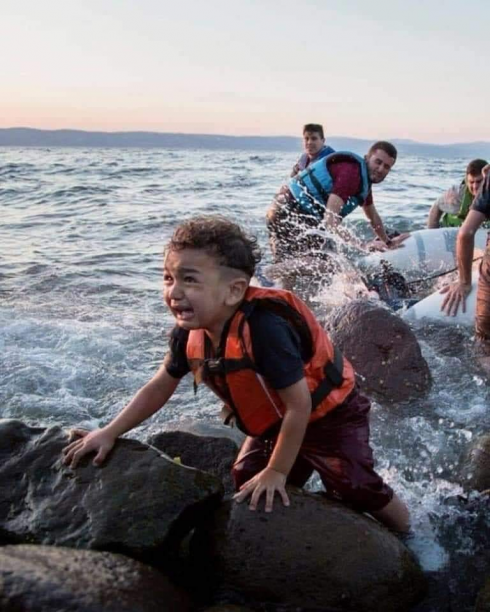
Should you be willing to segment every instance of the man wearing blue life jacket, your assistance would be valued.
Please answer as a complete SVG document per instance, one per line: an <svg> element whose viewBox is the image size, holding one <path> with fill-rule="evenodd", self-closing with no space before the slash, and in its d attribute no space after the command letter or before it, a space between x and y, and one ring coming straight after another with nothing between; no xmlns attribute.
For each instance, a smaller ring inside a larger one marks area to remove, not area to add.
<svg viewBox="0 0 490 612"><path fill-rule="evenodd" d="M275 198L267 214L267 222L272 252L275 262L317 251L321 251L325 240L322 229L326 229L339 235L344 241L353 241L350 233L341 229L342 220L360 205L379 240L372 245L379 249L396 248L405 239L406 235L391 239L387 235L382 221L374 205L371 188L372 184L381 183L386 177L395 163L397 156L397 150L390 142L379 141L372 145L367 154L363 158L352 152L343 151L334 153L309 165L297 175L291 178L288 185L283 186Z"/></svg>
<svg viewBox="0 0 490 612"><path fill-rule="evenodd" d="M321 124L310 123L303 126L303 140L304 152L294 166L290 175L292 177L296 176L299 172L303 170L311 164L321 159L334 152L333 148L325 144L325 139L323 127Z"/></svg>

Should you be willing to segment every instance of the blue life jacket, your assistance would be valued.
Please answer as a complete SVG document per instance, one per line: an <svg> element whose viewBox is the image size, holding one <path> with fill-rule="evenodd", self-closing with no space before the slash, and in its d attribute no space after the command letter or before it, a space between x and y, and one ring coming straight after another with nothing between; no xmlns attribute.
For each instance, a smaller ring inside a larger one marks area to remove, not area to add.
<svg viewBox="0 0 490 612"><path fill-rule="evenodd" d="M322 220L326 209L326 202L331 192L333 180L328 169L329 163L339 161L356 161L359 165L361 173L361 187L357 194L348 198L339 214L343 218L349 214L366 200L371 188L366 162L363 158L352 152L340 151L329 155L322 159L311 164L290 180L288 187L302 213L312 215Z"/></svg>
<svg viewBox="0 0 490 612"><path fill-rule="evenodd" d="M335 152L335 151L331 146L324 145L322 148L315 156L311 161L307 153L303 153L299 159L297 165L300 171L304 170L307 166L312 164L321 159Z"/></svg>

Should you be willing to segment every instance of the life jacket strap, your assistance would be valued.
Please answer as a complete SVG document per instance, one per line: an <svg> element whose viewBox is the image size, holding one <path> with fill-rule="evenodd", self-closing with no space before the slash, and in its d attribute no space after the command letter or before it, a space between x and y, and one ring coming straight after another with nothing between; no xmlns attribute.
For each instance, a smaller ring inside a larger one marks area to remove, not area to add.
<svg viewBox="0 0 490 612"><path fill-rule="evenodd" d="M242 370L247 369L256 370L255 366L251 359L247 356L242 357L244 358L236 359L227 359L223 358L213 359L205 359L203 365L203 378L205 379L210 376L222 376Z"/></svg>
<svg viewBox="0 0 490 612"><path fill-rule="evenodd" d="M341 386L344 380L343 373L343 356L340 350L334 345L334 354L333 361L329 361L324 368L325 378L321 381L316 389L311 394L312 406L312 410L315 410L318 406L330 393L333 389Z"/></svg>

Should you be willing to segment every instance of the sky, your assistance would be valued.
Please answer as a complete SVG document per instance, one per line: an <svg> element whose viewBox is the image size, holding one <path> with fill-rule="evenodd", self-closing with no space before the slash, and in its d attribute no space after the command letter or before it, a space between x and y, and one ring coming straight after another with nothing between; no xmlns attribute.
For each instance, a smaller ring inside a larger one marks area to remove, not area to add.
<svg viewBox="0 0 490 612"><path fill-rule="evenodd" d="M490 2L486 0L343 0L23 0L1 0L0 54L2 58L0 127L68 128L109 131L146 131L244 135L300 135L304 122L323 123L327 135L375 139L404 138L433 143L448 143L490 140L488 59L490 54Z"/></svg>

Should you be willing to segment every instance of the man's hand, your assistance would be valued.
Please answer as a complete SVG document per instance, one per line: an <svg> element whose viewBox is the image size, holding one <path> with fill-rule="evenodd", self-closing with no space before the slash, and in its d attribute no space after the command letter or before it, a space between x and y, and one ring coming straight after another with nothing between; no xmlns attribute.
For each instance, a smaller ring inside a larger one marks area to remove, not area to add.
<svg viewBox="0 0 490 612"><path fill-rule="evenodd" d="M72 468L75 468L83 456L94 451L97 453L92 463L97 466L101 465L115 444L116 438L104 429L99 429L91 432L81 429L74 429L70 431L70 440L77 438L62 450L64 457L62 462Z"/></svg>
<svg viewBox="0 0 490 612"><path fill-rule="evenodd" d="M410 236L410 232L406 232L399 235L392 238L391 237L391 242L389 246L390 249L396 249L404 246L402 243Z"/></svg>
<svg viewBox="0 0 490 612"><path fill-rule="evenodd" d="M238 504L252 495L249 506L250 510L256 510L261 495L265 492L266 497L265 508L265 512L272 512L274 496L277 490L282 499L284 506L290 506L289 499L285 488L286 480L286 476L272 468L267 467L241 486L239 492L234 495L234 498Z"/></svg>
<svg viewBox="0 0 490 612"><path fill-rule="evenodd" d="M456 316L458 309L461 303L463 313L466 312L466 298L472 290L471 284L463 284L459 282L456 282L441 289L440 294L447 294L441 305L441 311L445 311L448 316Z"/></svg>
<svg viewBox="0 0 490 612"><path fill-rule="evenodd" d="M385 242L378 238L375 239L370 241L364 244L363 247L367 250L371 252L376 251L383 252L388 250L389 248L386 244Z"/></svg>
<svg viewBox="0 0 490 612"><path fill-rule="evenodd" d="M377 238L365 244L365 248L370 251L379 251L383 252L389 250L395 250L399 248L403 248L405 246L402 244L410 235L410 233L403 233L391 239L388 244L379 238Z"/></svg>

